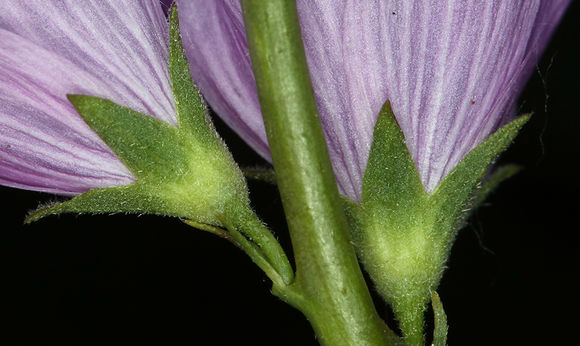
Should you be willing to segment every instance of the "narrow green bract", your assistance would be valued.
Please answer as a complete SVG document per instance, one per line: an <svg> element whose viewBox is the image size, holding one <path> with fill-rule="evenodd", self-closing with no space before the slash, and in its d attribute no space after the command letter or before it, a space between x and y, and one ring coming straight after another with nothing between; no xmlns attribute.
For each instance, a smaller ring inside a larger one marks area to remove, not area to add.
<svg viewBox="0 0 580 346"><path fill-rule="evenodd" d="M480 183L492 162L511 142L528 117L521 117L504 126L468 154L430 195L425 192L417 170L405 143L405 139L387 102L383 108L376 123L373 142L363 182L363 192L361 204L348 203L347 211L351 218L353 236L359 257L375 283L379 292L393 308L408 345L423 344L423 313L443 273L449 252L457 230L464 222L470 211L478 205L493 188L516 171L513 167L502 170L486 183Z"/></svg>
<svg viewBox="0 0 580 346"><path fill-rule="evenodd" d="M434 291L432 294L432 306L434 317L434 321L433 346L446 346L447 336L448 331L447 318L446 314L443 307L442 303L438 294Z"/></svg>

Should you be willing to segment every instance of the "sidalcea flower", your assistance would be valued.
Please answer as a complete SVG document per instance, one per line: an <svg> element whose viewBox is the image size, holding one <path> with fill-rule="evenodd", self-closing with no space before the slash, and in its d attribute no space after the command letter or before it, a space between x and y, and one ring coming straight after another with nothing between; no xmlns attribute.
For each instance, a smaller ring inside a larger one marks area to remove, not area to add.
<svg viewBox="0 0 580 346"><path fill-rule="evenodd" d="M94 1L88 0L58 0L47 2L23 2L16 0L0 2L0 184L78 197L34 211L25 221L31 222L48 215L67 212L84 213L149 213L180 217L189 224L227 237L241 247L277 283L292 281L293 273L285 254L274 237L253 212L249 204L248 190L242 173L213 126L201 97L192 80L179 32L177 9L172 7L169 22L163 11L164 4L157 0Z"/></svg>
<svg viewBox="0 0 580 346"><path fill-rule="evenodd" d="M60 0L46 4L11 1L2 1L0 24L0 183L11 186L68 195L81 195L58 205L38 210L26 220L33 221L46 215L65 212L136 212L178 216L199 223L221 226L224 218L238 227L241 219L251 214L244 178L223 142L211 124L200 96L192 81L180 38L176 11L169 24L159 1L139 1L103 2Z"/></svg>
<svg viewBox="0 0 580 346"><path fill-rule="evenodd" d="M514 116L516 98L524 86L570 0L488 1L452 0L440 1L420 1L386 0L368 1L298 0L297 4L308 63L319 110L338 185L342 192L353 200L360 200L363 178L373 137L373 128L381 108L388 99L426 191L430 194L466 154ZM240 3L235 0L177 0L181 7L182 31L194 79L212 107L258 153L269 160L269 153L248 51Z"/></svg>
<svg viewBox="0 0 580 346"><path fill-rule="evenodd" d="M96 188L125 185L134 181L135 177L100 138L79 116L67 98L66 94L86 94L111 100L118 104L153 116L172 125L178 124L167 63L169 58L168 40L169 26L158 0L98 1L76 0L72 1L0 1L0 184L15 187L67 195L74 195Z"/></svg>

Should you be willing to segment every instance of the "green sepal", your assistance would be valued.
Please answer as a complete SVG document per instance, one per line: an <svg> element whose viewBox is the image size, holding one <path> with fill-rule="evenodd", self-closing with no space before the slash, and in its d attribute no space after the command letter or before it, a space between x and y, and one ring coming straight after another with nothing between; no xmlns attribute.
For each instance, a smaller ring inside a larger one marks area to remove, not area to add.
<svg viewBox="0 0 580 346"><path fill-rule="evenodd" d="M497 131L467 155L431 194L426 193L415 165L405 143L405 139L387 102L380 113L375 126L374 137L363 182L363 190L360 206L347 205L346 212L350 219L353 238L358 255L375 283L379 292L393 308L407 343L416 344L423 343L423 314L432 292L436 288L444 270L449 251L458 227L464 224L470 210L483 201L486 195L504 179L514 174L516 170L513 166L499 171L485 181L481 182L493 161L510 143L529 117L525 116L512 121Z"/></svg>
<svg viewBox="0 0 580 346"><path fill-rule="evenodd" d="M353 227L353 239L357 252L367 271L375 283L378 291L392 307L401 327L406 343L418 344L423 342L423 324L422 315L426 305L429 300L433 278L438 276L441 254L438 242L433 240L425 226L429 222L425 214L428 198L413 160L407 148L404 136L387 101L379 114L374 131L374 137L363 181L362 197L359 211L351 205L346 213L350 218L358 213L360 221L356 223L360 227Z"/></svg>
<svg viewBox="0 0 580 346"><path fill-rule="evenodd" d="M505 171L499 171L499 175L492 176L489 185L478 193L477 187L488 171L490 166L494 161L511 143L522 127L529 119L531 115L524 115L503 126L467 154L451 172L443 179L430 196L430 208L437 211L435 216L437 231L442 235L449 237L454 237L458 226L463 225L457 221L462 219L461 214L466 213L471 209L481 203L487 194L502 181L516 172L515 167L510 168ZM469 206L470 199L473 195L474 199L470 200L478 204Z"/></svg>
<svg viewBox="0 0 580 346"><path fill-rule="evenodd" d="M189 160L183 160L189 156L190 144L182 136L178 128L150 116L116 104L109 100L83 95L67 95L69 100L83 119L113 151L117 156L138 180L172 180L177 174L182 174L188 170Z"/></svg>
<svg viewBox="0 0 580 346"><path fill-rule="evenodd" d="M170 30L169 70L175 102L179 127L185 130L191 130L195 135L197 139L212 142L217 138L221 141L218 136L208 115L207 109L203 100L191 77L188 61L183 46L179 29L179 21L177 5L172 4L169 22Z"/></svg>
<svg viewBox="0 0 580 346"><path fill-rule="evenodd" d="M170 213L171 208L165 200L159 198L159 195L148 186L138 183L134 183L129 185L118 187L91 190L72 199L64 202L39 208L26 217L25 223L32 223L46 216L64 213L77 213L104 214L117 213L158 214L178 216L179 212Z"/></svg>
<svg viewBox="0 0 580 346"><path fill-rule="evenodd" d="M383 107L378 117L374 131L375 140L372 145L363 181L363 189L361 203L366 212L373 214L375 218L381 218L382 222L395 223L405 223L401 227L408 228L412 226L407 223L413 223L413 216L420 212L427 197L422 183L414 162L407 148L404 136L393 114L388 101ZM410 217L405 219L400 216L404 214Z"/></svg>

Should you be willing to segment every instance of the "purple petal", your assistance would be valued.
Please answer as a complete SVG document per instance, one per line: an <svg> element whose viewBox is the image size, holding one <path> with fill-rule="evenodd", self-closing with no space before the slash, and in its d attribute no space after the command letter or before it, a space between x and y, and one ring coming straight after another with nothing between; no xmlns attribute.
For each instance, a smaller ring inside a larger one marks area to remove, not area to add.
<svg viewBox="0 0 580 346"><path fill-rule="evenodd" d="M362 180L371 143L374 124L379 111L386 100L390 100L427 192L431 192L465 155L509 118L516 98L530 74L569 0L539 1L406 1L400 0L360 1L300 0L298 7L309 66L322 121L338 184L344 194L355 200L360 199ZM182 11L184 36L188 37L188 56L196 62L192 74L211 105L238 133L255 147L257 140L266 138L263 130L257 123L259 117L256 93L251 72L240 12L235 1L183 1ZM235 72L221 66L237 62ZM244 127L242 122L250 122L251 127Z"/></svg>
<svg viewBox="0 0 580 346"><path fill-rule="evenodd" d="M94 188L123 185L132 182L134 178L113 153L81 119L66 98L66 94L77 93L103 97L128 107L153 115L174 125L176 121L167 66L168 56L167 22L157 1L92 2L87 0L42 2L0 1L0 184L22 188L71 195L81 193Z"/></svg>
<svg viewBox="0 0 580 346"><path fill-rule="evenodd" d="M13 32L47 50L54 52L107 83L111 95L115 95L114 101L143 112L154 115L160 119L176 125L176 120L167 65L168 57L168 25L157 0L142 1L136 0L120 1L63 0L49 1L23 1L13 0L0 2L0 28Z"/></svg>
<svg viewBox="0 0 580 346"><path fill-rule="evenodd" d="M387 39L383 50L387 85L387 97L391 100L394 112L405 134L408 146L413 156L427 192L432 192L440 182L468 152L513 115L509 112L546 42L569 1L491 1L487 2L471 1L416 2L392 1L389 18L384 18L380 36Z"/></svg>

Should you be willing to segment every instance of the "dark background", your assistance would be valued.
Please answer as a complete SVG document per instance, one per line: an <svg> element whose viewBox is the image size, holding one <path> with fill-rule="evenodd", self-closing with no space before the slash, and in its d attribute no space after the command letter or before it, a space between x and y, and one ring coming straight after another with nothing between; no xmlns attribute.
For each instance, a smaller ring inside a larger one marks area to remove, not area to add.
<svg viewBox="0 0 580 346"><path fill-rule="evenodd" d="M0 210L0 320L0 345L58 344L63 345L117 344L284 345L317 345L311 329L301 314L271 295L269 281L243 253L222 239L191 228L174 219L150 216L64 216L48 218L32 225L22 226L23 216L41 202L56 199L49 195L0 187L2 206ZM576 1L571 7L538 68L542 76L535 73L521 99L522 111L534 111L535 115L500 162L521 164L526 168L519 176L505 183L472 218L468 227L460 232L439 290L450 321L449 343L453 345L570 344L579 343L577 329L580 304L578 260L578 211L580 191L578 164L579 159L580 117L577 104L580 99L579 5ZM256 210L276 232L287 250L290 246L276 189L266 184L253 182L250 186ZM222 124L217 125L242 165L266 164ZM386 314L387 308L378 302L378 309Z"/></svg>

